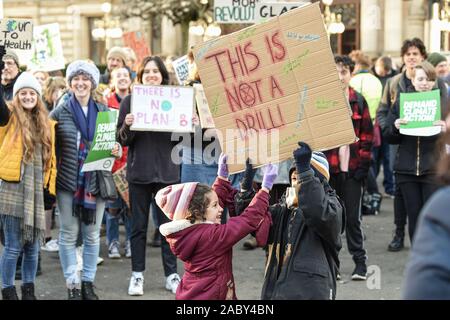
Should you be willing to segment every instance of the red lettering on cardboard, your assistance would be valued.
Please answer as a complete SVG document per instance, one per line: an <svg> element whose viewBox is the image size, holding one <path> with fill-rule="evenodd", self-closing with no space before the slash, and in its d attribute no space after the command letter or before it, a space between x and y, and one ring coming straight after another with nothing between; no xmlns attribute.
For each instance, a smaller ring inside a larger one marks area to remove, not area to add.
<svg viewBox="0 0 450 320"><path fill-rule="evenodd" d="M271 57L272 63L276 63L282 61L283 61L286 56L286 49L284 45L283 45L278 37L280 33L279 31L275 31L269 39L269 35L265 35L265 38L266 46L268 50ZM274 49L279 49L277 50Z"/></svg>
<svg viewBox="0 0 450 320"><path fill-rule="evenodd" d="M249 56L253 57L254 63L250 70L249 68L248 70L248 74L252 73L253 71L257 70L260 64L260 60L258 56L255 52L250 51L252 44L252 42L250 41L244 45L244 52L247 57Z"/></svg>
<svg viewBox="0 0 450 320"><path fill-rule="evenodd" d="M281 97L285 96L284 95L284 93L279 84L274 75L273 74L270 78L271 84L271 97L274 98L275 98L275 89L277 89Z"/></svg>
<svg viewBox="0 0 450 320"><path fill-rule="evenodd" d="M206 56L205 59L207 60L211 58L214 58L217 66L219 70L221 76L222 82L225 82L225 77L223 69L222 71L222 67L220 64L218 57L219 56L228 52L229 55L229 53L227 49L226 49L210 55Z"/></svg>

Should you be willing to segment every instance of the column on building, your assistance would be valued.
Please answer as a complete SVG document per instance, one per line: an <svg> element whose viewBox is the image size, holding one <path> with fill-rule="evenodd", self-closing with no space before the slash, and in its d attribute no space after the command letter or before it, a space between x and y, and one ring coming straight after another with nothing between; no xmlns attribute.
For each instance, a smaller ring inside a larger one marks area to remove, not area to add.
<svg viewBox="0 0 450 320"><path fill-rule="evenodd" d="M380 0L361 0L361 50L367 54L372 57L380 55L379 40L379 34L381 31L381 17Z"/></svg>
<svg viewBox="0 0 450 320"><path fill-rule="evenodd" d="M180 36L181 34L179 25L174 26L172 22L165 16L163 16L161 24L161 50L163 54L176 55L180 54L184 56L185 52L181 53L181 40Z"/></svg>
<svg viewBox="0 0 450 320"><path fill-rule="evenodd" d="M404 33L405 39L410 39L416 37L421 38L419 39L424 40L424 25L426 18L426 8L425 8L427 0L413 0L406 3L409 7L406 12L407 12L407 19L404 20Z"/></svg>
<svg viewBox="0 0 450 320"><path fill-rule="evenodd" d="M439 13L440 5L439 3L433 3L431 9L430 20L425 22L425 31L424 40L427 47L427 52L439 52L441 49L441 21L439 17Z"/></svg>
<svg viewBox="0 0 450 320"><path fill-rule="evenodd" d="M399 55L403 40L403 0L385 0L384 3L384 54L395 56ZM363 37L365 36L363 33Z"/></svg>

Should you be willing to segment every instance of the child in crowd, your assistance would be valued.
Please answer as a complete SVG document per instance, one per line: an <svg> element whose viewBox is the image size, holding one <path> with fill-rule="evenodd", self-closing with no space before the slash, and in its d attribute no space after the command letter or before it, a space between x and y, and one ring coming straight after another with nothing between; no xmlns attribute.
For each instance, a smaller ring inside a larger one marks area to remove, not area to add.
<svg viewBox="0 0 450 320"><path fill-rule="evenodd" d="M289 173L292 187L288 187L280 202L269 207L271 219L266 219L259 227L255 234L257 244L261 246L268 244L268 253L264 283L262 289L261 299L311 299L318 300L335 299L336 293L336 280L339 269L339 260L338 255L342 246L340 235L345 226L343 205L334 191L328 183L330 177L328 161L322 152L312 152L307 143L299 142L300 147L294 151L294 164ZM240 193L236 197L236 207L238 212L247 207L254 192L252 188L252 165L247 164Z"/></svg>
<svg viewBox="0 0 450 320"><path fill-rule="evenodd" d="M213 299L220 300L236 299L234 279L232 272L232 246L251 232L256 230L263 221L270 219L267 213L269 196L269 192L278 173L278 166L269 164L266 169L261 189L256 195L246 210L238 217L231 217L226 224L220 224L223 208L227 206L230 211L234 211L234 196L237 192L231 185L228 179L227 155L222 154L219 160L218 177L212 187L194 182L169 186L159 191L156 196L156 203L172 221L160 226L161 234L166 237L174 254L185 262L185 273L176 292L176 299L188 300L193 299L209 300Z"/></svg>

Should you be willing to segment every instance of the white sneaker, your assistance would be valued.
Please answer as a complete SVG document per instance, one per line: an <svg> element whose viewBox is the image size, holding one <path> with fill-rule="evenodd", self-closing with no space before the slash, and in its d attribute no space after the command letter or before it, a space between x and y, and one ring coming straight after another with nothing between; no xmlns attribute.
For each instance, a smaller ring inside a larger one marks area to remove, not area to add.
<svg viewBox="0 0 450 320"><path fill-rule="evenodd" d="M117 259L121 258L120 251L119 252L120 244L118 241L113 241L110 245L108 251L108 257L111 259Z"/></svg>
<svg viewBox="0 0 450 320"><path fill-rule="evenodd" d="M104 259L103 258L99 256L98 258L97 256L97 265L99 265L103 263L104 261Z"/></svg>
<svg viewBox="0 0 450 320"><path fill-rule="evenodd" d="M128 294L131 296L141 296L145 293L143 293L144 279L143 277L137 277L134 275L132 275L130 281L129 287L128 290Z"/></svg>
<svg viewBox="0 0 450 320"><path fill-rule="evenodd" d="M52 252L57 252L59 251L59 247L58 243L56 239L55 239L48 241L45 245L41 246L41 250L43 251Z"/></svg>
<svg viewBox="0 0 450 320"><path fill-rule="evenodd" d="M125 257L127 258L131 258L131 246L130 241L126 241L125 250Z"/></svg>
<svg viewBox="0 0 450 320"><path fill-rule="evenodd" d="M170 291L172 291L173 294L175 294L178 286L181 280L178 274L176 273L172 273L174 274L169 275L166 280L166 289Z"/></svg>

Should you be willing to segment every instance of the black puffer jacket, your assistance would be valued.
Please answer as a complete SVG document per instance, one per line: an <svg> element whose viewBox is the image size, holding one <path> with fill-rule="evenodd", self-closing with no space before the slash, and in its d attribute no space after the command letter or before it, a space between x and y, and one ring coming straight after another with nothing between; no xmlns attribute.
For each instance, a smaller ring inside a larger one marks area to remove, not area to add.
<svg viewBox="0 0 450 320"><path fill-rule="evenodd" d="M298 194L299 202L299 208L288 208L284 196L278 204L269 207L272 218L272 223L268 240L268 257L264 282L261 295L261 299L297 299L301 300L310 299L320 300L335 299L336 293L336 275L339 269L339 263L338 254L342 246L340 234L343 230L343 224L344 208L335 192L326 181L322 182L314 176L313 169L298 175L301 186ZM243 193L236 196L237 206L242 209Z"/></svg>
<svg viewBox="0 0 450 320"><path fill-rule="evenodd" d="M72 192L76 192L78 171L78 155L77 136L78 130L74 121L68 100L66 102L58 106L50 113L49 117L58 122L56 128L56 144L57 170L56 188ZM96 105L99 112L104 111L109 111L108 107L96 102Z"/></svg>

